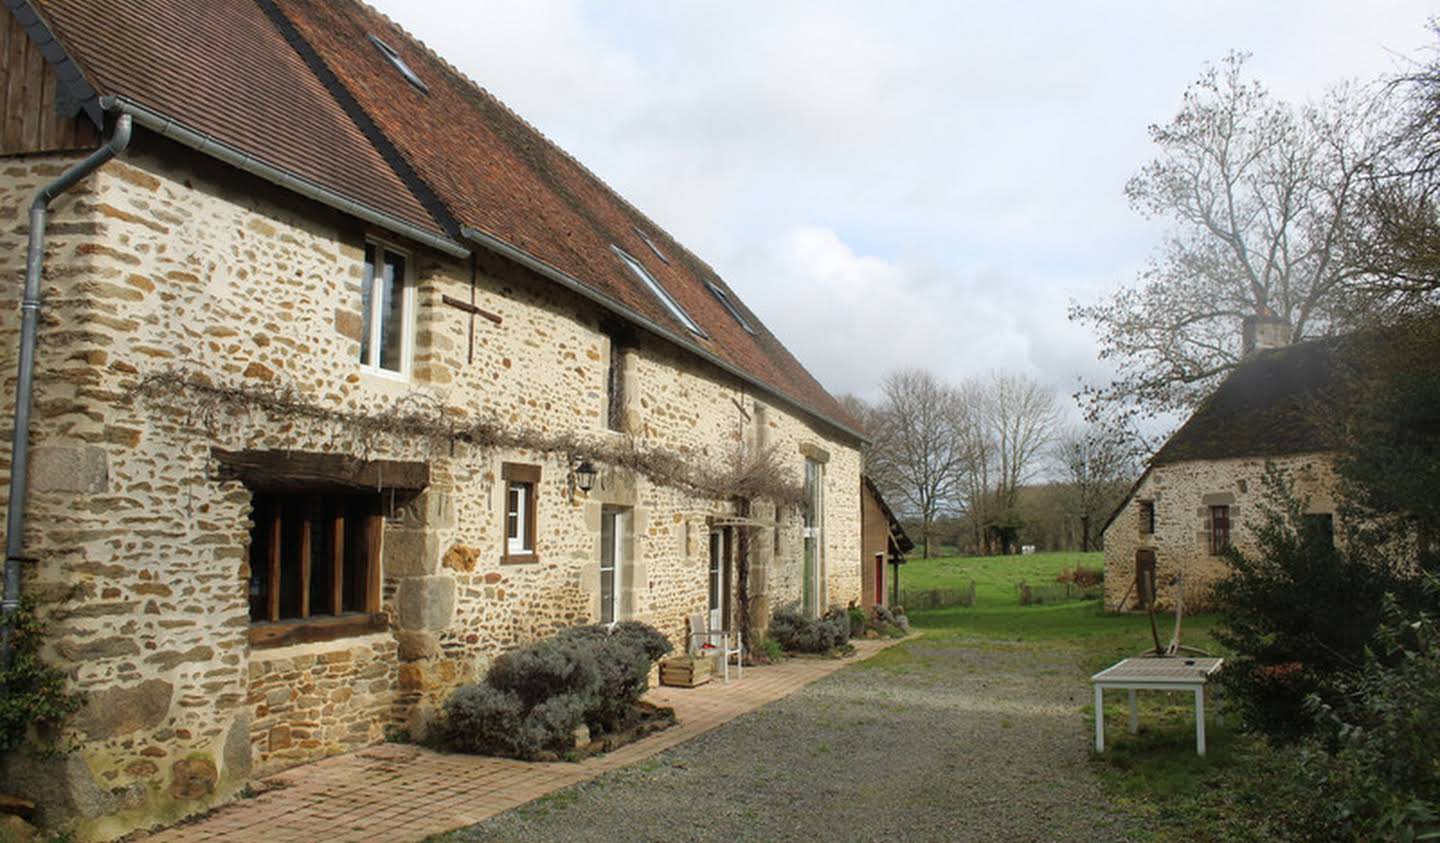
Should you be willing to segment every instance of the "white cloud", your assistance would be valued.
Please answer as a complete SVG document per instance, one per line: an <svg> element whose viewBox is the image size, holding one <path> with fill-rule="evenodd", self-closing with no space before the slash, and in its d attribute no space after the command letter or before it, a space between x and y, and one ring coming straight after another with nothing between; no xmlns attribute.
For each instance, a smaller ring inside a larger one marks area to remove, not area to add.
<svg viewBox="0 0 1440 843"><path fill-rule="evenodd" d="M1317 97L1331 81L1380 74L1430 39L1423 26L1432 8L1421 0L1164 3L1142 2L975 4L822 0L656 3L651 0L378 1L379 6L560 143L717 268L806 365L832 390L871 393L885 370L919 364L955 378L999 368L1028 372L1069 395L1078 376L1104 377L1092 337L1065 320L1069 299L1089 300L1131 277L1144 262L1160 230L1125 207L1123 181L1150 155L1145 126L1168 117L1203 64L1236 47L1255 53L1254 70L1288 98Z"/></svg>

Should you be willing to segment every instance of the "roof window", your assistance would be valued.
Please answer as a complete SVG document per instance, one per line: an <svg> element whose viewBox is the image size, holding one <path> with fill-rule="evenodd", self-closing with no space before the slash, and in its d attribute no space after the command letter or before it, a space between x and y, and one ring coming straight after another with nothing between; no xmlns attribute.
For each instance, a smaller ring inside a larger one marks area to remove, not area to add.
<svg viewBox="0 0 1440 843"><path fill-rule="evenodd" d="M639 261L618 246L612 245L612 249L636 277L640 279L665 306L672 316L694 334L703 337L708 336L668 293L661 285Z"/></svg>
<svg viewBox="0 0 1440 843"><path fill-rule="evenodd" d="M392 47L378 37L372 34L367 37L373 43L410 84L422 92L428 94L428 88L425 84Z"/></svg>
<svg viewBox="0 0 1440 843"><path fill-rule="evenodd" d="M717 285L707 280L705 283L710 292L717 298L727 311L746 332L752 335L756 334L753 325L744 317L726 292Z"/></svg>
<svg viewBox="0 0 1440 843"><path fill-rule="evenodd" d="M658 258L664 263L669 264L669 260L654 241L654 240L637 226L634 231L655 255Z"/></svg>

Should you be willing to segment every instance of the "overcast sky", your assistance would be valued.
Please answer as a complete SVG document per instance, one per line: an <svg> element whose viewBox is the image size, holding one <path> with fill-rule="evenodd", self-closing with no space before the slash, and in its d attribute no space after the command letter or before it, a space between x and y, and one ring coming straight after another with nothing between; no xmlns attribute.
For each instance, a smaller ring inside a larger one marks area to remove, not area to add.
<svg viewBox="0 0 1440 843"><path fill-rule="evenodd" d="M1152 154L1145 128L1174 114L1186 84L1232 48L1253 52L1252 70L1285 99L1317 98L1331 82L1388 73L1431 41L1424 25L1440 4L1396 0L1280 2L842 2L576 2L572 0L372 0L376 5L564 147L713 266L830 391L872 397L885 371L915 364L956 380L997 368L1029 373L1068 397L1079 378L1105 378L1092 336L1065 318L1070 299L1092 300L1137 274L1163 230L1127 207L1123 182Z"/></svg>

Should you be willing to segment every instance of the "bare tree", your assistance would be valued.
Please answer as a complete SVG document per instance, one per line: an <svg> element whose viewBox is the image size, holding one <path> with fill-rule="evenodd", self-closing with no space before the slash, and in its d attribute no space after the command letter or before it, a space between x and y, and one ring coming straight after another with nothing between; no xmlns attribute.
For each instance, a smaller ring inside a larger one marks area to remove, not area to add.
<svg viewBox="0 0 1440 843"><path fill-rule="evenodd" d="M1108 436L1102 428L1093 425L1087 428L1073 428L1060 435L1054 444L1054 458L1067 485L1066 508L1080 523L1080 543L1082 552L1091 551L1093 529L1124 497L1128 484L1136 471L1136 463L1127 443Z"/></svg>
<svg viewBox="0 0 1440 843"><path fill-rule="evenodd" d="M1019 527L1018 493L1039 469L1040 457L1050 444L1058 418L1058 405L1054 394L1026 376L996 373L983 380L969 381L960 391L962 422L955 427L963 442L962 452L967 462L964 474L966 507L978 549L985 553L1011 552Z"/></svg>
<svg viewBox="0 0 1440 843"><path fill-rule="evenodd" d="M1246 54L1232 53L1216 66L1209 66L1187 90L1180 110L1168 124L1149 127L1160 153L1126 184L1126 195L1138 212L1175 223L1152 263L1134 283L1097 304L1071 304L1071 319L1090 324L1100 337L1103 357L1117 361L1123 374L1108 386L1086 390L1092 408L1118 401L1148 414L1193 407L1240 358L1240 323L1247 316L1273 314L1285 318L1296 338L1325 334L1344 321L1348 282L1361 271L1343 256L1359 188L1385 146L1386 104L1367 89L1352 85L1336 87L1319 103L1298 108L1277 100L1245 73Z"/></svg>
<svg viewBox="0 0 1440 843"><path fill-rule="evenodd" d="M921 525L921 544L925 558L930 556L933 528L936 518L958 506L966 464L963 439L956 428L962 417L958 391L920 369L906 369L889 374L882 383L882 402L873 410L870 432L872 444L867 455L867 470L892 504L903 513L917 518Z"/></svg>

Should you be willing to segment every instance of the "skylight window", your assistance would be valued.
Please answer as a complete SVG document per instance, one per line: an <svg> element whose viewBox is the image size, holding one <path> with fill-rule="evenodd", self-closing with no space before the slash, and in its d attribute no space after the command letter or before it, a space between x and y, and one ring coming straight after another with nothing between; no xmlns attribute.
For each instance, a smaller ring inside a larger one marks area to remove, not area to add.
<svg viewBox="0 0 1440 843"><path fill-rule="evenodd" d="M706 285L710 292L717 298L727 311L744 330L751 335L755 335L756 331L750 322L744 317L726 292L716 284L706 281Z"/></svg>
<svg viewBox="0 0 1440 843"><path fill-rule="evenodd" d="M368 36L371 41L410 84L422 92L428 94L428 88L425 84L392 47L373 34Z"/></svg>
<svg viewBox="0 0 1440 843"><path fill-rule="evenodd" d="M689 330L699 336L704 337L708 336L668 293L663 287L638 260L619 247L612 245L612 249L638 279L639 278L666 307L671 314Z"/></svg>
<svg viewBox="0 0 1440 843"><path fill-rule="evenodd" d="M638 227L634 227L635 232L648 247L662 262L669 263L669 259L659 248L652 238Z"/></svg>

